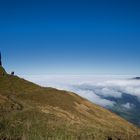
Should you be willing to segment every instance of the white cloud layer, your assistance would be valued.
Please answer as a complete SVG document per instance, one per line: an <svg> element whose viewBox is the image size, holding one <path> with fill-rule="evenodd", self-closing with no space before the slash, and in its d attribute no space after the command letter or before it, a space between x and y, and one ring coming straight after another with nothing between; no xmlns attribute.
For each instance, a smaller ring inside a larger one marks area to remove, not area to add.
<svg viewBox="0 0 140 140"><path fill-rule="evenodd" d="M133 77L125 76L93 76L87 75L81 76L73 75L75 76L68 75L70 76L64 75L59 75L61 76L53 75L45 75L47 76L41 75L43 76L37 75L39 76L22 76L25 78L29 80L37 83L43 86L55 87L55 88L67 90L74 92L83 97L88 99L94 103L98 104L99 105L107 107L111 107L116 104L115 103L115 102L110 100L109 98L122 98L122 94L124 93L135 96L140 100L140 80L135 80L129 79ZM127 103L123 105L123 107L128 108L132 107L130 103Z"/></svg>

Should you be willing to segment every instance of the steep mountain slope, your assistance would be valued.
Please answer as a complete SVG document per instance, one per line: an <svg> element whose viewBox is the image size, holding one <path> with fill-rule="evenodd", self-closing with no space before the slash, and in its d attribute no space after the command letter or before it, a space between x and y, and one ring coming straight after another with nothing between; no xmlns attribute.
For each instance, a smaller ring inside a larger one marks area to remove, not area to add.
<svg viewBox="0 0 140 140"><path fill-rule="evenodd" d="M116 140L140 140L140 130L131 124L107 110L103 108L93 104L77 95L73 93L59 90L51 88L44 88L20 78L6 74L0 76L0 140L45 140L49 139L62 140L74 140L78 139L89 140L107 140L111 139Z"/></svg>

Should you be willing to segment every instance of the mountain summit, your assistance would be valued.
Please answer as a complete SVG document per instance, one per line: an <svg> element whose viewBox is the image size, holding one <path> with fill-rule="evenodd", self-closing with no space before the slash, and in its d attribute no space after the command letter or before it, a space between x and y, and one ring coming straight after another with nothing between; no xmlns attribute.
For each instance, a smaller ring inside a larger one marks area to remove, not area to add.
<svg viewBox="0 0 140 140"><path fill-rule="evenodd" d="M41 87L35 84L20 78L19 77L6 74L6 75L0 77L0 139L3 140L53 140L114 140L140 140L140 130L136 127L130 123L107 110L97 105L93 104L87 100L81 97L74 93L66 91L58 90L53 88L49 88ZM4 70L1 66L1 71L4 72Z"/></svg>

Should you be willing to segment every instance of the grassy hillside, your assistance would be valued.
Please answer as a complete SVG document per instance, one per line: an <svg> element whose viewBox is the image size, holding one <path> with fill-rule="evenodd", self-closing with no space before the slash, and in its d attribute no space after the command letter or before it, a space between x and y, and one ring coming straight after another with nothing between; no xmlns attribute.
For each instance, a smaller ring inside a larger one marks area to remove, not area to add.
<svg viewBox="0 0 140 140"><path fill-rule="evenodd" d="M140 130L134 126L123 119L108 111L99 106L95 105L73 93L59 90L51 88L44 88L20 78L15 76L11 76L6 74L6 75L0 77L0 140L62 140L107 140L111 139L116 140L140 140Z"/></svg>

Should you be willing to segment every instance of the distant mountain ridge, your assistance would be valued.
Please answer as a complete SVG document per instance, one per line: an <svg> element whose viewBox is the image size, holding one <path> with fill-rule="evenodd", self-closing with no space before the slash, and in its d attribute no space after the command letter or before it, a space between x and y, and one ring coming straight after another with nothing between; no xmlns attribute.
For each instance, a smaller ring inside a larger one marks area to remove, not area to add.
<svg viewBox="0 0 140 140"><path fill-rule="evenodd" d="M137 80L140 80L140 77L135 77L131 79Z"/></svg>
<svg viewBox="0 0 140 140"><path fill-rule="evenodd" d="M70 139L73 140L83 139L84 140L127 140L140 140L140 129L139 129L130 123L121 118L107 110L97 105L93 104L87 100L81 97L74 93L66 91L59 90L52 88L47 88L41 87L35 84L15 76L10 75L6 74L0 76L0 139L5 140L45 140L53 138L55 139L64 140ZM2 72L5 72L4 68L0 68Z"/></svg>

